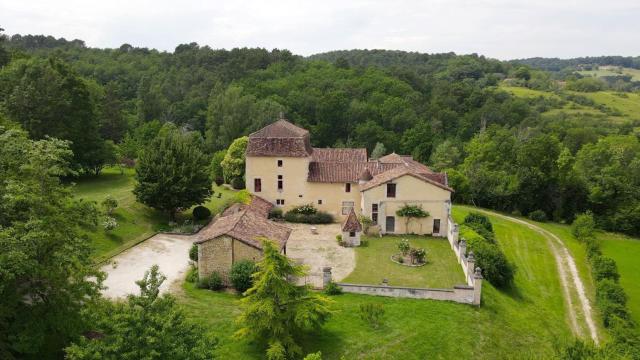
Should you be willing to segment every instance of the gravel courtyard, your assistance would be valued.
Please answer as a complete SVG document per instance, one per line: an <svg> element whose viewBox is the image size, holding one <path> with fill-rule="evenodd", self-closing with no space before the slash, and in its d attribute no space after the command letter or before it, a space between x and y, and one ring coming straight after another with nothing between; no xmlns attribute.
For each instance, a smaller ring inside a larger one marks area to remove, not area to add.
<svg viewBox="0 0 640 360"><path fill-rule="evenodd" d="M334 281L340 281L352 272L355 267L355 253L353 248L346 248L338 245L336 235L341 234L341 224L315 225L318 230L318 234L312 234L311 229L312 225L302 224L286 223L285 225L291 227L293 230L287 243L287 256L304 264L310 267L310 275L305 279L300 279L316 287L321 287L322 283L322 268L328 266L332 268L332 276Z"/></svg>
<svg viewBox="0 0 640 360"><path fill-rule="evenodd" d="M139 294L139 287L134 283L143 277L145 272L153 265L157 264L161 273L167 277L161 288L161 292L167 292L174 282L184 279L189 262L188 253L193 241L192 236L181 235L157 234L149 239L127 250L111 259L109 263L102 266L101 270L106 272L108 276L104 283L107 288L103 293L106 297L115 298L124 297L129 294Z"/></svg>

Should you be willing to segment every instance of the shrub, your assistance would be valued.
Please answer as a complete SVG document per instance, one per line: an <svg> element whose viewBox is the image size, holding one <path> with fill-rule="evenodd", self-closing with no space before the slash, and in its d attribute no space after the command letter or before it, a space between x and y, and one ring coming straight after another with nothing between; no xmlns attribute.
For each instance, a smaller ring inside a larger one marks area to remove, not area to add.
<svg viewBox="0 0 640 360"><path fill-rule="evenodd" d="M206 280L207 288L215 291L220 290L224 287L224 283L221 276L218 272L215 271L211 273L211 274Z"/></svg>
<svg viewBox="0 0 640 360"><path fill-rule="evenodd" d="M626 305L627 297L621 285L614 281L610 279L605 279L598 282L596 288L596 296L598 303L610 302L622 305L622 306Z"/></svg>
<svg viewBox="0 0 640 360"><path fill-rule="evenodd" d="M190 283L196 283L198 280L198 269L194 266L190 266L188 270L186 275L185 280Z"/></svg>
<svg viewBox="0 0 640 360"><path fill-rule="evenodd" d="M469 250L473 251L475 258L475 266L480 267L483 275L490 283L497 287L505 287L513 281L515 270L515 266L508 262L505 255L502 252L497 245L485 241L473 243L469 248Z"/></svg>
<svg viewBox="0 0 640 360"><path fill-rule="evenodd" d="M573 235L579 240L583 241L588 238L592 237L595 230L595 221L592 212L588 212L583 214L578 215L572 224L571 229Z"/></svg>
<svg viewBox="0 0 640 360"><path fill-rule="evenodd" d="M101 204L105 212L108 216L112 215L114 210L118 207L118 201L110 195L108 195L102 202Z"/></svg>
<svg viewBox="0 0 640 360"><path fill-rule="evenodd" d="M369 217L365 215L361 215L360 217L359 215L359 220L362 225L362 229L363 233L366 233L369 228L373 224L373 220Z"/></svg>
<svg viewBox="0 0 640 360"><path fill-rule="evenodd" d="M297 206L290 210L291 212L299 214L308 215L312 215L317 213L319 211L311 204L307 204L305 205Z"/></svg>
<svg viewBox="0 0 640 360"><path fill-rule="evenodd" d="M617 282L619 278L619 275L615 261L613 259L603 256L595 256L592 260L592 270L596 281L600 281L604 279L609 279Z"/></svg>
<svg viewBox="0 0 640 360"><path fill-rule="evenodd" d="M606 327L610 327L617 321L621 320L627 322L630 318L629 313L624 305L619 304L607 301L599 302L600 311L602 315L603 319L603 323Z"/></svg>
<svg viewBox="0 0 640 360"><path fill-rule="evenodd" d="M336 239L338 244L342 246L344 244L343 241L342 235L338 234L337 236L336 234Z"/></svg>
<svg viewBox="0 0 640 360"><path fill-rule="evenodd" d="M214 181L217 186L220 186L224 184L224 178L219 176L214 178Z"/></svg>
<svg viewBox="0 0 640 360"><path fill-rule="evenodd" d="M334 220L332 215L328 213L321 211L317 211L316 213L309 215L302 214L295 212L293 210L285 213L283 218L287 221L295 223L320 224L332 223Z"/></svg>
<svg viewBox="0 0 640 360"><path fill-rule="evenodd" d="M496 243L495 238L495 236L493 232L487 229L483 224L476 222L472 222L470 223L465 223L465 225L469 227L485 239L492 243Z"/></svg>
<svg viewBox="0 0 640 360"><path fill-rule="evenodd" d="M231 180L231 185L233 189L240 190L245 188L245 182L243 178L239 177L236 177Z"/></svg>
<svg viewBox="0 0 640 360"><path fill-rule="evenodd" d="M327 286L324 290L324 292L328 295L339 295L343 293L343 292L342 288L332 281L330 281L327 285Z"/></svg>
<svg viewBox="0 0 640 360"><path fill-rule="evenodd" d="M540 222L544 222L547 221L547 216L545 212L541 210L536 210L534 211L533 211L528 214L528 218L534 221Z"/></svg>
<svg viewBox="0 0 640 360"><path fill-rule="evenodd" d="M198 260L198 246L195 244L193 244L189 251L189 257L191 261L197 262Z"/></svg>
<svg viewBox="0 0 640 360"><path fill-rule="evenodd" d="M114 217L108 216L104 219L103 226L105 231L110 231L114 229L118 226L117 220Z"/></svg>
<svg viewBox="0 0 640 360"><path fill-rule="evenodd" d="M416 263L424 263L426 260L426 255L427 253L425 249L421 248L413 248L410 250L410 254Z"/></svg>
<svg viewBox="0 0 640 360"><path fill-rule="evenodd" d="M397 247L403 256L405 256L409 253L410 249L410 245L408 240L406 239L402 239L397 243Z"/></svg>
<svg viewBox="0 0 640 360"><path fill-rule="evenodd" d="M243 293L253 286L253 280L252 275L256 270L256 265L253 261L247 260L242 260L233 264L231 268L230 275L230 281L232 285L238 292Z"/></svg>
<svg viewBox="0 0 640 360"><path fill-rule="evenodd" d="M597 242L594 238L586 238L583 240L585 243L587 256L590 260L598 256L602 255L600 248Z"/></svg>
<svg viewBox="0 0 640 360"><path fill-rule="evenodd" d="M269 211L268 218L271 219L282 219L283 217L283 212L281 208L275 207Z"/></svg>
<svg viewBox="0 0 640 360"><path fill-rule="evenodd" d="M470 212L464 219L464 224L478 224L485 228L489 232L493 233L493 227L491 222L489 218L485 215L478 212Z"/></svg>
<svg viewBox="0 0 640 360"><path fill-rule="evenodd" d="M321 352L317 352L315 353L311 353L305 356L303 360L322 360L322 354Z"/></svg>
<svg viewBox="0 0 640 360"><path fill-rule="evenodd" d="M382 304L367 303L365 304L359 304L359 314L361 319L374 329L378 329L382 324L385 310Z"/></svg>
<svg viewBox="0 0 640 360"><path fill-rule="evenodd" d="M197 206L193 209L192 214L194 219L197 220L204 220L210 217L211 216L211 212L207 207L203 206Z"/></svg>

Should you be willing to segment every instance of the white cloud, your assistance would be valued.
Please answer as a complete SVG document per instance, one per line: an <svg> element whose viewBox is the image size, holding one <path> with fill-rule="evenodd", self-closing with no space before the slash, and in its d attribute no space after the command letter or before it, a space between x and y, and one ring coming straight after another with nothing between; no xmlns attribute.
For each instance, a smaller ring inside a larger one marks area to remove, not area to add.
<svg viewBox="0 0 640 360"><path fill-rule="evenodd" d="M568 57L605 54L640 55L640 43L636 40L640 34L640 3L634 0L584 1L430 0L369 1L365 0L283 1L231 1L227 0L139 1L21 0L0 0L0 25L10 34L48 34L59 37L84 39L90 47L116 47L124 43L172 51L177 44L195 41L216 48L248 47L285 48L304 55L335 49L378 48L431 52L477 53L501 59L540 56Z"/></svg>

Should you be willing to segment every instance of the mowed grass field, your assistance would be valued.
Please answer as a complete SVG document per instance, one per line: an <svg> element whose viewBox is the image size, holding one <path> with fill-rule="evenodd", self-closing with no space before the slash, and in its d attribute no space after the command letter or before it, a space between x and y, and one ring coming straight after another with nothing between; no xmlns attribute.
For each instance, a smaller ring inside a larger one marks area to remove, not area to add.
<svg viewBox="0 0 640 360"><path fill-rule="evenodd" d="M610 76L614 76L627 75L631 76L633 81L640 81L640 70L631 68L622 68L615 66L603 66L596 70L590 70L578 71L581 75L586 76L593 76L597 77Z"/></svg>
<svg viewBox="0 0 640 360"><path fill-rule="evenodd" d="M113 212L119 226L107 233L102 226L102 218L97 228L86 231L94 249L94 258L97 263L104 260L144 240L158 232L168 230L169 219L167 215L137 202L133 191L135 184L135 170L114 168L105 168L99 176L86 177L78 180L73 189L74 193L77 198L95 202L99 205L109 195L118 200L118 208ZM218 187L214 185L214 196L208 201L204 205L210 208L214 214L220 211L228 202L233 201L237 193L224 187ZM187 210L180 215L178 221L181 222L191 217L191 211Z"/></svg>
<svg viewBox="0 0 640 360"><path fill-rule="evenodd" d="M386 298L351 294L333 296L335 314L322 330L305 338L303 346L305 352L323 351L323 359L357 358L368 359L441 359L464 358L484 359L511 358L551 358L556 344L562 344L572 338L555 262L545 238L527 227L491 216L498 241L508 258L518 267L513 287L507 290L499 290L484 281L481 307L439 301ZM262 346L233 338L236 327L234 320L240 312L237 295L197 289L191 284L185 284L179 298L189 317L207 326L217 335L222 343L217 350L219 358L248 359L262 359L264 354ZM384 325L378 330L370 329L359 317L357 307L363 303L381 303L386 311ZM459 223L472 208L454 207L454 216ZM384 277L382 271L377 277Z"/></svg>
<svg viewBox="0 0 640 360"><path fill-rule="evenodd" d="M369 284L379 285L384 278L388 279L390 285L397 286L441 288L451 288L455 285L466 285L464 274L453 252L447 239L424 236L407 235L403 236L366 237L362 239L367 240L367 246L356 248L356 268L349 276L341 281L346 283ZM391 261L390 257L398 252L397 244L402 239L407 239L412 247L423 248L427 251L427 263L420 267L411 267L398 264Z"/></svg>

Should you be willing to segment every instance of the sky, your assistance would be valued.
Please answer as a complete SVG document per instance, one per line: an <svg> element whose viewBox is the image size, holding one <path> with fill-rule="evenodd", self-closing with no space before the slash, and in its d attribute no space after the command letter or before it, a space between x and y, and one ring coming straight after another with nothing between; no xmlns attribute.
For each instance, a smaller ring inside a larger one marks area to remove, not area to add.
<svg viewBox="0 0 640 360"><path fill-rule="evenodd" d="M122 43L171 51L179 44L194 42L214 48L255 47L290 49L294 54L306 55L333 50L352 49L392 49L430 53L453 52L460 54L475 53L502 60L540 56L567 58L583 56L615 55L640 56L640 0L583 0L579 1L557 0L422 0L353 1L345 0L286 1L196 0L127 0L0 0L0 25L7 34L43 34L70 39L82 39L91 47L119 47Z"/></svg>

